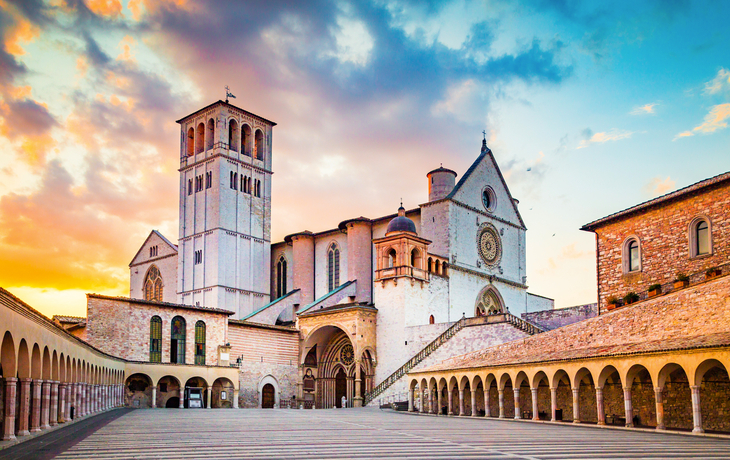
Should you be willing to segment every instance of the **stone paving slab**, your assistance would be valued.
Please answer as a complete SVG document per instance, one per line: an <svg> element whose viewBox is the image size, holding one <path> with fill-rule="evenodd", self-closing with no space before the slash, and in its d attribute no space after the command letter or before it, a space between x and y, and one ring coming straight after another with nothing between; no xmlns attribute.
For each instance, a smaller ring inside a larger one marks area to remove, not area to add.
<svg viewBox="0 0 730 460"><path fill-rule="evenodd" d="M368 408L329 410L180 410L176 409L134 410L112 421L57 455L56 459L279 459L382 459L386 458L411 459L520 459L539 460L562 459L730 459L730 440L617 430L598 430L566 425L511 423L493 420L446 417L420 417Z"/></svg>

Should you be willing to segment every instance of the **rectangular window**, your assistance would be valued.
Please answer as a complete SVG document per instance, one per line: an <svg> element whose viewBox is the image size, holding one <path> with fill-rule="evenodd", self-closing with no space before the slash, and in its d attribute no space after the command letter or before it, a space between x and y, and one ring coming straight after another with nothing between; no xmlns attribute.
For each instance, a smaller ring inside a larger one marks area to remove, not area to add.
<svg viewBox="0 0 730 460"><path fill-rule="evenodd" d="M158 246L157 245L149 247L150 257L156 257L158 253Z"/></svg>
<svg viewBox="0 0 730 460"><path fill-rule="evenodd" d="M230 175L229 185L232 190L233 187L233 180L234 182L233 175L233 170L232 172L231 170Z"/></svg>
<svg viewBox="0 0 730 460"><path fill-rule="evenodd" d="M194 265L201 264L203 259L202 254L202 250L198 250L194 252Z"/></svg>
<svg viewBox="0 0 730 460"><path fill-rule="evenodd" d="M188 195L191 195L193 190L193 186L192 179L189 179L188 182Z"/></svg>
<svg viewBox="0 0 730 460"><path fill-rule="evenodd" d="M233 188L234 190L238 190L238 174L236 173L234 173L233 180Z"/></svg>
<svg viewBox="0 0 730 460"><path fill-rule="evenodd" d="M206 186L205 188L207 189L212 187L212 172L206 172Z"/></svg>

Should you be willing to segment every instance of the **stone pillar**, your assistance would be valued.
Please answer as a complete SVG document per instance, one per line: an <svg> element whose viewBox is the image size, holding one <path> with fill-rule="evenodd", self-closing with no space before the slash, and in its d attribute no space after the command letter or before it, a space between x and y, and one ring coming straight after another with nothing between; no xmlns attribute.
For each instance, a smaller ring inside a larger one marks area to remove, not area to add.
<svg viewBox="0 0 730 460"><path fill-rule="evenodd" d="M551 397L551 422L556 422L557 400L557 388L550 387Z"/></svg>
<svg viewBox="0 0 730 460"><path fill-rule="evenodd" d="M353 399L353 407L362 407L363 403L362 390L362 386L361 365L359 359L355 361L356 370L355 368L355 395Z"/></svg>
<svg viewBox="0 0 730 460"><path fill-rule="evenodd" d="M459 416L464 416L465 412L464 397L464 391L463 389L459 389Z"/></svg>
<svg viewBox="0 0 730 460"><path fill-rule="evenodd" d="M657 430L665 430L666 428L664 421L664 416L663 393L662 388L657 387L655 390L656 414Z"/></svg>
<svg viewBox="0 0 730 460"><path fill-rule="evenodd" d="M92 410L94 413L98 413L100 409L100 385L96 384L92 386L92 401L93 403Z"/></svg>
<svg viewBox="0 0 730 460"><path fill-rule="evenodd" d="M3 379L5 387L4 390L5 393L3 421L3 435L2 440L6 441L16 439L15 432L16 401L17 383L18 379L13 377L8 377Z"/></svg>
<svg viewBox="0 0 730 460"><path fill-rule="evenodd" d="M520 395L520 389L519 387L517 388L513 388L514 400L515 412L515 414L514 418L517 419L521 419Z"/></svg>
<svg viewBox="0 0 730 460"><path fill-rule="evenodd" d="M239 408L239 390L235 390L234 388L233 401L233 408L235 409Z"/></svg>
<svg viewBox="0 0 730 460"><path fill-rule="evenodd" d="M596 387L596 391L597 413L597 425L605 425L605 415L604 398L602 388Z"/></svg>
<svg viewBox="0 0 730 460"><path fill-rule="evenodd" d="M65 410L66 406L67 390L67 383L59 383L59 391L58 414L58 423L66 423L66 414Z"/></svg>
<svg viewBox="0 0 730 460"><path fill-rule="evenodd" d="M40 427L41 413L42 385L43 381L39 379L35 379L32 383L32 401L33 399L31 418L31 432L37 432L41 431Z"/></svg>
<svg viewBox="0 0 730 460"><path fill-rule="evenodd" d="M490 404L490 395L489 388L485 388L487 389L484 389L484 396L485 414L485 418L487 417L491 417Z"/></svg>
<svg viewBox="0 0 730 460"><path fill-rule="evenodd" d="M433 389L429 389L429 413L433 413L432 414L436 412L435 409L433 394Z"/></svg>
<svg viewBox="0 0 730 460"><path fill-rule="evenodd" d="M180 409L184 408L184 387L181 387L179 390L179 407Z"/></svg>
<svg viewBox="0 0 730 460"><path fill-rule="evenodd" d="M18 417L19 417L19 421L18 436L24 436L29 434L30 402L31 396L30 392L32 379L28 378L20 378L20 405Z"/></svg>
<svg viewBox="0 0 730 460"><path fill-rule="evenodd" d="M437 390L437 403L436 414L441 416L442 412L443 401L442 398L442 391L437 387L436 392Z"/></svg>
<svg viewBox="0 0 730 460"><path fill-rule="evenodd" d="M580 418L580 409L579 392L579 388L572 388L573 400L573 423L581 423Z"/></svg>
<svg viewBox="0 0 730 460"><path fill-rule="evenodd" d="M633 415L632 398L631 387L624 387L624 401L625 409L626 427L633 427Z"/></svg>
<svg viewBox="0 0 730 460"><path fill-rule="evenodd" d="M498 389L498 394L499 414L499 418L505 418L505 403L504 390L502 389Z"/></svg>
<svg viewBox="0 0 730 460"><path fill-rule="evenodd" d="M539 420L538 401L538 388L531 388L532 406L533 415L532 420L536 420L535 421Z"/></svg>
<svg viewBox="0 0 730 460"><path fill-rule="evenodd" d="M58 391L59 381L51 381L50 397L50 401L49 422L50 426L55 426L58 422Z"/></svg>
<svg viewBox="0 0 730 460"><path fill-rule="evenodd" d="M156 409L157 405L156 401L157 397L157 386L153 386L152 388L151 407Z"/></svg>
<svg viewBox="0 0 730 460"><path fill-rule="evenodd" d="M476 401L476 391L473 389L470 390L471 400L471 414L472 418L477 416Z"/></svg>
<svg viewBox="0 0 730 460"><path fill-rule="evenodd" d="M65 412L65 420L68 421L72 420L71 415L71 408L74 404L75 392L75 384L70 382L67 386L67 392Z"/></svg>
<svg viewBox="0 0 730 460"><path fill-rule="evenodd" d="M206 402L206 407L207 409L211 409L212 405L212 390L210 386L208 386L206 390L207 401Z"/></svg>
<svg viewBox="0 0 730 460"><path fill-rule="evenodd" d="M77 399L76 412L78 417L82 417L85 416L85 383L79 382L77 385Z"/></svg>
<svg viewBox="0 0 730 460"><path fill-rule="evenodd" d="M408 410L409 412L413 412L415 411L414 406L414 389L410 387L408 397Z"/></svg>
<svg viewBox="0 0 730 460"><path fill-rule="evenodd" d="M50 407L51 397L50 395L51 391L51 381L45 380L47 381L43 381L42 392L42 398L41 421L41 429L46 429L50 427L49 424Z"/></svg>
<svg viewBox="0 0 730 460"><path fill-rule="evenodd" d="M693 418L693 423L694 425L693 432L698 433L703 433L704 431L702 427L702 419L700 403L700 385L694 385L690 387L691 389L691 395Z"/></svg>
<svg viewBox="0 0 730 460"><path fill-rule="evenodd" d="M447 405L448 407L448 415L454 415L453 408L453 400L452 402L453 396L453 391L448 391Z"/></svg>

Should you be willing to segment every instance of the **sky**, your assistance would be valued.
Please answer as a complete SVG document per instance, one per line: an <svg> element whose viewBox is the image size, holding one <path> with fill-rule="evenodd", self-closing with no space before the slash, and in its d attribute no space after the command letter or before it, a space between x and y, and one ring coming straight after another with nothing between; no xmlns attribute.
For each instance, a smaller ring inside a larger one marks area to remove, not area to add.
<svg viewBox="0 0 730 460"><path fill-rule="evenodd" d="M647 1L585 2L566 0L482 1L294 1L236 2L175 0L0 0L0 285L45 314L86 315L85 292L129 295L129 263L152 228L177 241L179 127L174 121L225 96L226 84L236 96L232 103L275 122L273 145L272 240L303 230L319 231L336 227L341 220L362 215L373 218L395 212L400 203L411 209L427 201L426 173L442 164L462 175L480 153L483 130L527 225L527 280L530 292L553 298L559 308L596 301L595 235L578 230L583 224L730 169L730 1Z"/></svg>

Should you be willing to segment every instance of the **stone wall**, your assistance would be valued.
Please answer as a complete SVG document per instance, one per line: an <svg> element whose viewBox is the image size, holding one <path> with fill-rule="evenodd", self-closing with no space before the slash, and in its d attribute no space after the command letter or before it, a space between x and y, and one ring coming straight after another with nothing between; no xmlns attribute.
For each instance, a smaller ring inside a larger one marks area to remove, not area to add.
<svg viewBox="0 0 730 460"><path fill-rule="evenodd" d="M240 391L239 392L239 408L255 408L260 407L259 403L260 399L260 385L263 379L270 375L276 382L275 388L279 393L280 400L291 400L297 393L298 367L295 360L292 366L288 365L276 364L268 362L248 362L242 363L240 367L239 378Z"/></svg>
<svg viewBox="0 0 730 460"><path fill-rule="evenodd" d="M522 314L522 318L547 330L551 330L590 318L597 316L598 312L598 308L596 303L577 306Z"/></svg>
<svg viewBox="0 0 730 460"><path fill-rule="evenodd" d="M664 203L606 224L596 229L597 241L599 304L602 313L610 297L622 297L631 291L639 293L647 290L650 285L656 283L671 283L679 271L686 274L703 273L709 268L727 263L730 256L730 185L721 185L707 188L674 201ZM711 227L712 252L707 256L690 257L689 234L691 221L697 216L704 216L709 219ZM639 240L641 259L641 271L624 275L622 265L623 244L632 235Z"/></svg>

